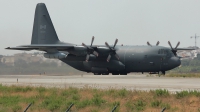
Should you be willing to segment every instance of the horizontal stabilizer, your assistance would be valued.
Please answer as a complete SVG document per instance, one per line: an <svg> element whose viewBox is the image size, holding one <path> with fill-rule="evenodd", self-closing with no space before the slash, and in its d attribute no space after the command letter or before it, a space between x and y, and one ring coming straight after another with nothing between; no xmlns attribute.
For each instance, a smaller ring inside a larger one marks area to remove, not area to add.
<svg viewBox="0 0 200 112"><path fill-rule="evenodd" d="M4 49L18 50L40 50L45 51L46 50L53 49L62 50L60 51L65 50L72 48L74 48L74 46L73 45L59 44L38 44L34 45L25 45L14 47L8 47Z"/></svg>
<svg viewBox="0 0 200 112"><path fill-rule="evenodd" d="M33 45L23 45L19 47L23 47L36 48L73 48L74 46L73 45L59 44L37 44Z"/></svg>
<svg viewBox="0 0 200 112"><path fill-rule="evenodd" d="M39 50L35 48L36 49L25 47L8 47L4 49L13 50L27 50L25 51L34 50Z"/></svg>

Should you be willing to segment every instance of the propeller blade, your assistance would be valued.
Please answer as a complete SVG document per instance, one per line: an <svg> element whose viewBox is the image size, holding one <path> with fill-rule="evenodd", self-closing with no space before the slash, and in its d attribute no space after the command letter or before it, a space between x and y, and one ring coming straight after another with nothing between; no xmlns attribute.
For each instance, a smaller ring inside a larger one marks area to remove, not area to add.
<svg viewBox="0 0 200 112"><path fill-rule="evenodd" d="M172 50L173 50L173 48L169 40L168 43Z"/></svg>
<svg viewBox="0 0 200 112"><path fill-rule="evenodd" d="M83 46L87 48L89 47L87 46L86 46L83 42L82 44Z"/></svg>
<svg viewBox="0 0 200 112"><path fill-rule="evenodd" d="M119 60L119 56L116 54L115 53L115 57Z"/></svg>
<svg viewBox="0 0 200 112"><path fill-rule="evenodd" d="M107 42L105 42L105 44L110 50L111 48Z"/></svg>
<svg viewBox="0 0 200 112"><path fill-rule="evenodd" d="M111 58L111 57L110 53L107 58L107 62L109 62Z"/></svg>
<svg viewBox="0 0 200 112"><path fill-rule="evenodd" d="M178 42L175 48L176 50L177 48L180 44L180 42Z"/></svg>
<svg viewBox="0 0 200 112"><path fill-rule="evenodd" d="M94 40L94 36L92 37L91 46L92 46Z"/></svg>
<svg viewBox="0 0 200 112"><path fill-rule="evenodd" d="M117 43L118 43L118 39L116 39L113 47L114 49Z"/></svg>
<svg viewBox="0 0 200 112"><path fill-rule="evenodd" d="M88 53L86 57L86 62L90 61L89 60L90 55Z"/></svg>
<svg viewBox="0 0 200 112"><path fill-rule="evenodd" d="M147 44L148 46L152 46L148 41Z"/></svg>
<svg viewBox="0 0 200 112"><path fill-rule="evenodd" d="M98 52L94 51L93 50L93 54L97 57L98 57Z"/></svg>
<svg viewBox="0 0 200 112"><path fill-rule="evenodd" d="M160 42L158 41L156 44L156 46L158 46Z"/></svg>

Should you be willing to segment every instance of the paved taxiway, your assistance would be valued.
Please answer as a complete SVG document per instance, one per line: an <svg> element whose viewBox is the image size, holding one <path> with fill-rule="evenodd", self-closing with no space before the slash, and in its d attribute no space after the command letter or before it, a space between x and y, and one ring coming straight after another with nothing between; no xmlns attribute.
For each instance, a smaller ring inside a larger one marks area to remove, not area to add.
<svg viewBox="0 0 200 112"><path fill-rule="evenodd" d="M172 92L184 90L196 90L200 91L200 78L180 78L160 77L146 77L146 75L140 75L114 76L110 75L106 76L83 75L67 76L55 76L35 75L0 75L0 83L4 85L27 85L34 86L55 87L59 87L63 88L70 87L76 87L80 88L87 87L104 89L117 88L115 89L125 88L129 90L146 90L163 89L167 89ZM18 82L17 84L17 80L18 78Z"/></svg>

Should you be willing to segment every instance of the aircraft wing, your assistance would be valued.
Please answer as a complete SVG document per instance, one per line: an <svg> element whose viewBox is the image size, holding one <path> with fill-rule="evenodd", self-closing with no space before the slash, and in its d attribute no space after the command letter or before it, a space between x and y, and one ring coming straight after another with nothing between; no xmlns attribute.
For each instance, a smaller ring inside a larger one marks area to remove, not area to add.
<svg viewBox="0 0 200 112"><path fill-rule="evenodd" d="M176 48L176 50L196 50L193 48Z"/></svg>

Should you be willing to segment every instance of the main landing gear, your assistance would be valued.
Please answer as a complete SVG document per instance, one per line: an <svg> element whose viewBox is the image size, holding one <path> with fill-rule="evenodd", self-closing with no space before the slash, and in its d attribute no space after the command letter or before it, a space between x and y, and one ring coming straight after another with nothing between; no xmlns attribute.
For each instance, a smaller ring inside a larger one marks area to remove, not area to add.
<svg viewBox="0 0 200 112"><path fill-rule="evenodd" d="M150 76L152 74L158 74L159 78L162 74L164 76L165 75L165 71L159 71L161 72L157 71L159 72L149 72Z"/></svg>
<svg viewBox="0 0 200 112"><path fill-rule="evenodd" d="M123 72L124 73L120 73L116 72L117 73L112 73L112 75L127 75L127 73ZM94 75L102 75L100 74L105 75L109 75L109 73L94 73Z"/></svg>
<svg viewBox="0 0 200 112"><path fill-rule="evenodd" d="M109 73L94 73L94 75L102 75L100 74L105 75L109 75Z"/></svg>
<svg viewBox="0 0 200 112"><path fill-rule="evenodd" d="M120 73L120 75L127 75L127 73Z"/></svg>
<svg viewBox="0 0 200 112"><path fill-rule="evenodd" d="M109 73L102 73L102 75L109 75Z"/></svg>
<svg viewBox="0 0 200 112"><path fill-rule="evenodd" d="M118 73L112 73L112 75L126 75L128 74L124 72L120 73L116 72Z"/></svg>
<svg viewBox="0 0 200 112"><path fill-rule="evenodd" d="M101 73L94 73L94 75L101 75Z"/></svg>

